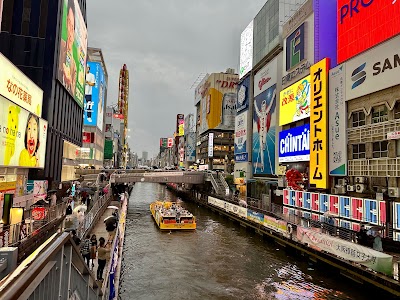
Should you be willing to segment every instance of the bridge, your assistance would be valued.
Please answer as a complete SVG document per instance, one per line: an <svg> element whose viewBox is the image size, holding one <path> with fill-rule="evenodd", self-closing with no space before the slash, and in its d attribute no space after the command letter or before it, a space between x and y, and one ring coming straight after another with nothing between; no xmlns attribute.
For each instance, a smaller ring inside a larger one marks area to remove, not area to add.
<svg viewBox="0 0 400 300"><path fill-rule="evenodd" d="M141 171L143 172L132 172L119 174L113 173L110 178L110 183L132 183L141 182L164 183L174 183L197 184L203 184L205 180L205 175L203 172L181 171L150 172Z"/></svg>

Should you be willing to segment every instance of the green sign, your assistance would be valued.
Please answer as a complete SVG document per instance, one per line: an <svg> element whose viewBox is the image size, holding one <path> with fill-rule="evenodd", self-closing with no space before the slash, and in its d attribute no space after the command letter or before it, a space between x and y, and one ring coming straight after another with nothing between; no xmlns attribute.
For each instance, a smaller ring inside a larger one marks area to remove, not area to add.
<svg viewBox="0 0 400 300"><path fill-rule="evenodd" d="M104 159L112 159L113 157L113 141L111 140L105 140L104 151Z"/></svg>

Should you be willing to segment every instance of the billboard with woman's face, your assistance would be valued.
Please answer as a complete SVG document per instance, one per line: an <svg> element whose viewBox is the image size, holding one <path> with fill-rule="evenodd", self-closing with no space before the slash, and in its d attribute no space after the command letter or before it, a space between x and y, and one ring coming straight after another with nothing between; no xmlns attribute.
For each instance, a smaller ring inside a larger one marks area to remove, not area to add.
<svg viewBox="0 0 400 300"><path fill-rule="evenodd" d="M85 94L85 67L87 51L87 28L77 0L63 0L60 46L59 54L58 73L57 78L74 98L77 103L82 107Z"/></svg>
<svg viewBox="0 0 400 300"><path fill-rule="evenodd" d="M0 114L0 166L37 168L44 168L47 134L47 121L40 118L1 96L0 97L0 107L3 107L6 113Z"/></svg>

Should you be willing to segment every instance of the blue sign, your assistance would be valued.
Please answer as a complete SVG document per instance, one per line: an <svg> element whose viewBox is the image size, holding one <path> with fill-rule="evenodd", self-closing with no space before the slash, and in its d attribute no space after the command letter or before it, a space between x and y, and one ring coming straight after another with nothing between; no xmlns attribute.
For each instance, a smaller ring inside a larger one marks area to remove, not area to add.
<svg viewBox="0 0 400 300"><path fill-rule="evenodd" d="M84 121L84 125L91 126L97 126L100 130L104 130L103 129L104 102L106 90L106 81L103 70L100 63L88 62L87 65L87 72L85 78L86 81L85 88L84 115L83 116Z"/></svg>
<svg viewBox="0 0 400 300"><path fill-rule="evenodd" d="M250 76L247 76L240 84L238 88L238 93L236 109L238 113L244 110L248 109L249 105L249 93L248 93L250 85Z"/></svg>
<svg viewBox="0 0 400 300"><path fill-rule="evenodd" d="M247 153L235 154L235 162L248 162L248 153L246 152Z"/></svg>
<svg viewBox="0 0 400 300"><path fill-rule="evenodd" d="M350 198L351 197L341 196L339 198L339 216L342 217L350 218L351 206L350 207L351 203Z"/></svg>
<svg viewBox="0 0 400 300"><path fill-rule="evenodd" d="M364 203L365 215L365 221L371 223L378 224L378 213L377 200L375 200L365 199Z"/></svg>
<svg viewBox="0 0 400 300"><path fill-rule="evenodd" d="M310 132L310 124L305 125L286 130L279 132L279 162L286 162L309 161L310 159L310 142L309 138Z"/></svg>
<svg viewBox="0 0 400 300"><path fill-rule="evenodd" d="M298 27L291 35L287 37L286 42L286 71L291 69L304 60L305 56L305 36L304 23Z"/></svg>

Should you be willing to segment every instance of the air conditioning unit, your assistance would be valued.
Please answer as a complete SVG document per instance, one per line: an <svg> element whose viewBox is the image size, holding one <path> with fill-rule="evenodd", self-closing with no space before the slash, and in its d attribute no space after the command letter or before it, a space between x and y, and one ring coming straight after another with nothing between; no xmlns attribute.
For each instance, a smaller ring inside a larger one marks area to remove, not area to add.
<svg viewBox="0 0 400 300"><path fill-rule="evenodd" d="M400 192L399 188L395 187L389 187L388 190L388 195L391 197L396 197L396 198L400 196Z"/></svg>
<svg viewBox="0 0 400 300"><path fill-rule="evenodd" d="M339 179L338 181L338 185L343 186L347 185L346 184L346 180L344 179Z"/></svg>
<svg viewBox="0 0 400 300"><path fill-rule="evenodd" d="M366 182L366 178L364 177L355 177L355 183L360 184L362 184Z"/></svg>
<svg viewBox="0 0 400 300"><path fill-rule="evenodd" d="M345 194L346 192L346 187L344 186L339 186L341 187L337 187L338 193L336 194Z"/></svg>
<svg viewBox="0 0 400 300"><path fill-rule="evenodd" d="M331 194L338 194L338 188L331 188Z"/></svg>
<svg viewBox="0 0 400 300"><path fill-rule="evenodd" d="M359 193L363 193L366 189L366 185L364 184L356 184L356 192Z"/></svg>
<svg viewBox="0 0 400 300"><path fill-rule="evenodd" d="M347 185L346 188L348 192L355 191L355 186L353 185Z"/></svg>

